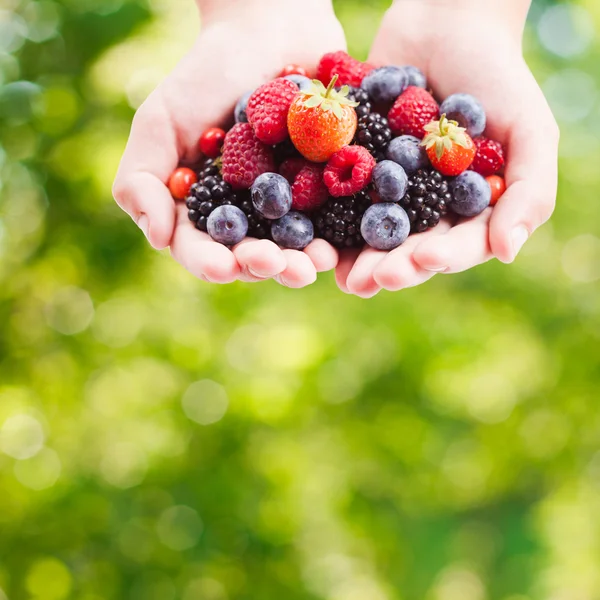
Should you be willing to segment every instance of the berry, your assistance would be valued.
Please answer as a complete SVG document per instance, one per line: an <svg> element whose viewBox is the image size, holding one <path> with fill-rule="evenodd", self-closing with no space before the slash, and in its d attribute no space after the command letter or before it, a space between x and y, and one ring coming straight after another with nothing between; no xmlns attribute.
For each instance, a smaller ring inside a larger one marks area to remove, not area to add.
<svg viewBox="0 0 600 600"><path fill-rule="evenodd" d="M280 165L279 170L279 174L286 178L288 182L292 185L300 171L307 165L312 164L302 157L293 157L287 159Z"/></svg>
<svg viewBox="0 0 600 600"><path fill-rule="evenodd" d="M338 198L330 198L317 212L314 217L315 226L318 236L324 239L337 248L355 248L364 246L364 241L360 232L360 226L363 215L372 202L368 192L364 190L353 196Z"/></svg>
<svg viewBox="0 0 600 600"><path fill-rule="evenodd" d="M233 189L248 189L257 177L263 173L274 171L275 167L272 149L261 142L257 139L250 123L238 123L227 133L223 147L222 164L223 179L232 185Z"/></svg>
<svg viewBox="0 0 600 600"><path fill-rule="evenodd" d="M433 169L421 169L409 177L407 192L399 203L406 211L410 221L412 233L422 232L437 225L442 217L447 213L448 207L452 204L453 198L449 185L449 181L439 172Z"/></svg>
<svg viewBox="0 0 600 600"><path fill-rule="evenodd" d="M220 128L214 127L206 130L200 138L199 143L200 151L206 156L210 158L215 158L220 154L226 134L224 130Z"/></svg>
<svg viewBox="0 0 600 600"><path fill-rule="evenodd" d="M408 184L408 178L406 173L400 165L390 160L384 160L376 165L373 171L373 181L374 187L380 198L384 202L398 202L403 198L407 190Z"/></svg>
<svg viewBox="0 0 600 600"><path fill-rule="evenodd" d="M488 207L491 201L491 188L487 181L479 174L473 171L465 171L455 178L450 184L453 196L453 201L450 208L458 215L469 217L475 216L479 214Z"/></svg>
<svg viewBox="0 0 600 600"><path fill-rule="evenodd" d="M197 181L197 177L195 172L188 168L177 168L169 179L168 186L173 197L178 200L184 200L189 193L190 189Z"/></svg>
<svg viewBox="0 0 600 600"><path fill-rule="evenodd" d="M295 210L306 211L311 211L316 209L327 201L329 195L328 189L323 180L323 166L307 162L294 177L292 188L292 195L293 199L292 206Z"/></svg>
<svg viewBox="0 0 600 600"><path fill-rule="evenodd" d="M407 76L409 86L414 86L426 89L427 85L426 77L420 69L414 66L410 65L405 65L403 68Z"/></svg>
<svg viewBox="0 0 600 600"><path fill-rule="evenodd" d="M249 121L253 126L256 137L261 141L267 144L277 144L288 138L287 127L287 116L291 103L299 91L296 84L284 78L278 78L259 87L249 98L246 113Z"/></svg>
<svg viewBox="0 0 600 600"><path fill-rule="evenodd" d="M420 169L428 166L429 160L425 149L421 144L419 139L413 136L403 135L391 140L387 148L387 158L397 163L403 167L407 174L411 174Z"/></svg>
<svg viewBox="0 0 600 600"><path fill-rule="evenodd" d="M251 199L250 194L246 189L237 193L238 197L236 204L244 213L248 220L248 236L260 239L270 239L271 235L271 221L262 216L256 209L253 204Z"/></svg>
<svg viewBox="0 0 600 600"><path fill-rule="evenodd" d="M448 119L456 121L462 127L464 127L471 136L478 136L482 134L485 129L486 123L486 115L483 106L474 96L467 94L460 93L454 94L445 99L440 108L440 112L446 114Z"/></svg>
<svg viewBox="0 0 600 600"><path fill-rule="evenodd" d="M470 169L474 170L485 177L492 175L500 171L504 164L504 155L502 145L498 142L482 137L475 137L473 141L476 147L476 154Z"/></svg>
<svg viewBox="0 0 600 600"><path fill-rule="evenodd" d="M305 248L314 238L314 227L312 221L305 215L296 211L291 211L281 218L273 222L271 229L272 239L283 248L301 250Z"/></svg>
<svg viewBox="0 0 600 600"><path fill-rule="evenodd" d="M452 176L458 175L467 169L473 161L476 151L473 141L463 128L458 126L457 122L448 120L443 113L439 121L433 121L425 126L426 136L421 143L426 149L428 157L433 167L445 175Z"/></svg>
<svg viewBox="0 0 600 600"><path fill-rule="evenodd" d="M248 231L248 221L246 216L240 208L230 205L224 205L215 209L208 218L207 225L207 230L212 239L226 245L234 245L240 242L245 238Z"/></svg>
<svg viewBox="0 0 600 600"><path fill-rule="evenodd" d="M206 177L213 176L221 176L221 175L217 160L211 158L207 158L203 164L202 168L198 174L198 178L201 183Z"/></svg>
<svg viewBox="0 0 600 600"><path fill-rule="evenodd" d="M299 75L308 78L308 74L307 70L303 67L295 64L287 64L282 70L277 77L284 77L292 75Z"/></svg>
<svg viewBox="0 0 600 600"><path fill-rule="evenodd" d="M248 91L239 99L235 107L234 112L234 117L235 123L248 122L246 111L248 101L253 92L254 91Z"/></svg>
<svg viewBox="0 0 600 600"><path fill-rule="evenodd" d="M325 162L336 152L351 142L355 134L357 123L357 117L354 108L356 104L347 98L348 89L333 90L338 76L334 76L327 89L319 82L313 82L309 93L298 93L290 108L287 121L290 137L295 146L304 157L313 162Z"/></svg>
<svg viewBox="0 0 600 600"><path fill-rule="evenodd" d="M376 204L368 208L363 217L361 223L361 234L365 241L372 247L379 250L390 250L396 248L406 241L410 232L410 224L409 219L405 210L397 204L385 202Z"/></svg>
<svg viewBox="0 0 600 600"><path fill-rule="evenodd" d="M335 197L349 196L362 190L371 183L373 169L377 163L365 147L356 145L343 147L330 158L324 171L323 180L331 195Z"/></svg>
<svg viewBox="0 0 600 600"><path fill-rule="evenodd" d="M370 113L372 109L372 105L371 100L368 93L364 90L360 88L350 87L347 98L359 104L355 108L355 110L359 119L364 116Z"/></svg>
<svg viewBox="0 0 600 600"><path fill-rule="evenodd" d="M385 153L392 136L391 130L389 127L387 119L378 113L371 113L360 118L358 122L355 143L364 147L379 161L385 159Z"/></svg>
<svg viewBox="0 0 600 600"><path fill-rule="evenodd" d="M388 120L393 133L396 135L401 135L405 134L414 136L421 139L425 136L424 125L439 117L439 109L437 103L431 94L422 88L413 86L409 86L397 99L388 114Z"/></svg>
<svg viewBox="0 0 600 600"><path fill-rule="evenodd" d="M506 190L506 184L504 178L497 175L491 175L485 178L490 187L491 191L491 195L490 206L494 206Z"/></svg>
<svg viewBox="0 0 600 600"><path fill-rule="evenodd" d="M378 103L390 103L396 100L400 94L408 87L408 77L404 69L396 66L385 66L373 70L365 76L361 84L361 88L365 90L369 95L373 102Z"/></svg>
<svg viewBox="0 0 600 600"><path fill-rule="evenodd" d="M363 79L374 67L368 64L359 61L350 56L345 51L339 51L330 53L324 55L318 65L316 79L320 80L326 86L335 75L339 76L338 84L342 85L348 85L356 87L360 86Z"/></svg>
<svg viewBox="0 0 600 600"><path fill-rule="evenodd" d="M257 211L263 216L269 219L277 219L282 217L291 209L292 203L292 192L291 187L287 180L282 176L276 173L265 173L256 178L251 188L251 192L252 202Z"/></svg>
<svg viewBox="0 0 600 600"><path fill-rule="evenodd" d="M284 77L286 79L296 84L300 91L306 91L310 88L312 81L308 77L298 74L292 74Z"/></svg>

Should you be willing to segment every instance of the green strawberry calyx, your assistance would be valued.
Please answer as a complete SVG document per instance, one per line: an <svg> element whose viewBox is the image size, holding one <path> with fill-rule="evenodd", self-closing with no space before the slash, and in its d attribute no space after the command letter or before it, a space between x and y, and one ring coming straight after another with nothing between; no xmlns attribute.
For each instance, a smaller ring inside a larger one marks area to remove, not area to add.
<svg viewBox="0 0 600 600"><path fill-rule="evenodd" d="M313 80L310 88L305 94L306 99L303 105L308 108L314 108L319 107L325 111L332 111L335 116L339 119L343 119L343 106L357 107L360 103L350 100L347 96L350 90L349 86L345 85L338 91L334 89L335 84L339 75L334 75L327 88L318 80Z"/></svg>
<svg viewBox="0 0 600 600"><path fill-rule="evenodd" d="M445 114L442 114L439 121L432 121L423 127L427 134L420 144L429 149L435 146L436 157L440 160L446 150L451 150L455 144L465 148L469 148L469 143L465 128L459 126L458 122L447 119Z"/></svg>

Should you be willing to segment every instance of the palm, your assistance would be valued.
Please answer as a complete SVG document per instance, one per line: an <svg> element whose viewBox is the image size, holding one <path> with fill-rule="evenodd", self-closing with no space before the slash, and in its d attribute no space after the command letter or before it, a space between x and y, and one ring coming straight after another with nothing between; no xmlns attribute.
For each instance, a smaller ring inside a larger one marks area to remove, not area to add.
<svg viewBox="0 0 600 600"><path fill-rule="evenodd" d="M212 241L208 235L195 229L187 217L185 205L173 202L165 183L180 162L193 162L198 159L197 142L200 134L208 127L227 122L237 99L244 93L272 77L287 63L315 65L323 53L343 47L345 43L342 30L337 20L318 20L322 29L315 37L315 43L307 44L296 21L281 25L275 44L272 35L257 35L257 29L247 22L207 25L191 51L142 106L135 117L130 138L115 184L115 196L122 207L147 230L148 239L156 249L170 246L173 257L198 278L214 282L224 283L240 279L252 281L273 277L285 285L299 287L313 282L317 271L334 269L338 259L337 252L323 240L316 240L303 252L280 249L271 241L247 239L231 250Z"/></svg>
<svg viewBox="0 0 600 600"><path fill-rule="evenodd" d="M495 256L506 263L513 260L518 249L511 235L516 227L523 226L530 233L551 215L556 193L557 130L551 113L540 90L522 58L519 46L500 28L493 23L486 27L476 15L472 17L460 13L461 27L453 28L453 22L446 23L443 36L435 25L415 31L399 32L385 22L371 52L370 61L376 64L415 64L427 74L429 84L440 98L459 91L471 93L480 99L485 107L488 119L487 135L503 143L508 156L505 178L509 189L494 209L488 209L474 219L450 221L446 220L429 232L412 236L405 244L389 253L366 249L359 254L342 257L337 272L338 283L342 289L366 297L374 295L382 288L395 290L420 284L439 272L452 273L468 269Z"/></svg>

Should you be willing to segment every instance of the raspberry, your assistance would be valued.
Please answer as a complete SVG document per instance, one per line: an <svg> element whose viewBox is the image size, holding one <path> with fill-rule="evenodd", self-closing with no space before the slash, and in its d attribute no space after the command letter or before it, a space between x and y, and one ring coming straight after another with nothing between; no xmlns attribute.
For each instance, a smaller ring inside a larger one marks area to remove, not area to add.
<svg viewBox="0 0 600 600"><path fill-rule="evenodd" d="M253 131L252 126L248 123L237 123L226 135L223 148L222 163L222 178L235 189L248 189L257 177L263 173L275 171L275 167L272 149L258 140Z"/></svg>
<svg viewBox="0 0 600 600"><path fill-rule="evenodd" d="M500 171L505 162L502 145L498 142L482 137L473 138L477 151L470 169L486 177L495 174Z"/></svg>
<svg viewBox="0 0 600 600"><path fill-rule="evenodd" d="M298 86L291 81L283 78L278 78L261 86L250 96L246 110L247 118L252 125L256 136L259 140L267 144L274 145L284 141L288 137L287 122L287 115L291 104L294 98L298 93Z"/></svg>
<svg viewBox="0 0 600 600"><path fill-rule="evenodd" d="M413 86L409 86L397 99L389 112L388 117L389 124L392 130L395 135L412 135L421 139L425 136L424 126L439 117L439 108L437 103L431 94L425 90L421 88Z"/></svg>
<svg viewBox="0 0 600 600"><path fill-rule="evenodd" d="M298 174L306 165L311 164L307 160L301 157L294 157L286 159L280 166L279 169L279 174L286 178L290 184L293 184Z"/></svg>
<svg viewBox="0 0 600 600"><path fill-rule="evenodd" d="M328 162L325 168L323 179L331 195L335 197L350 196L364 189L371 181L373 168L375 167L376 161L366 148L356 145L344 147L333 155Z"/></svg>
<svg viewBox="0 0 600 600"><path fill-rule="evenodd" d="M355 59L342 50L324 55L319 63L317 70L317 79L327 86L335 74L339 75L336 85L347 85L359 87L363 79L374 67L366 63L363 63Z"/></svg>
<svg viewBox="0 0 600 600"><path fill-rule="evenodd" d="M293 201L292 208L296 210L305 211L310 211L317 208L327 201L329 195L327 187L323 181L323 167L316 164L307 163L299 172L295 178L292 188Z"/></svg>

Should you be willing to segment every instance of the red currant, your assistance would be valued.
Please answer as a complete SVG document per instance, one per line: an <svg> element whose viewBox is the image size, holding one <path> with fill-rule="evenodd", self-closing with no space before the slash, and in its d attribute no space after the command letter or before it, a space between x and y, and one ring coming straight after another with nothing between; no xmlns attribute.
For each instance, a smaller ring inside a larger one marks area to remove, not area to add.
<svg viewBox="0 0 600 600"><path fill-rule="evenodd" d="M173 197L178 200L183 200L188 196L191 186L198 181L196 173L192 170L188 168L179 168L171 175L168 185L170 191Z"/></svg>
<svg viewBox="0 0 600 600"><path fill-rule="evenodd" d="M215 158L220 154L224 139L226 134L224 130L220 128L213 127L206 130L199 139L199 148L204 155L209 158Z"/></svg>
<svg viewBox="0 0 600 600"><path fill-rule="evenodd" d="M491 197L490 206L494 206L506 190L506 185L505 180L501 177L497 175L492 175L485 178L490 186L492 194Z"/></svg>
<svg viewBox="0 0 600 600"><path fill-rule="evenodd" d="M308 73L306 69L301 66L294 64L288 64L283 68L278 77L283 77L294 74L300 75L308 77Z"/></svg>

